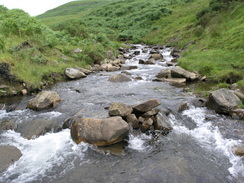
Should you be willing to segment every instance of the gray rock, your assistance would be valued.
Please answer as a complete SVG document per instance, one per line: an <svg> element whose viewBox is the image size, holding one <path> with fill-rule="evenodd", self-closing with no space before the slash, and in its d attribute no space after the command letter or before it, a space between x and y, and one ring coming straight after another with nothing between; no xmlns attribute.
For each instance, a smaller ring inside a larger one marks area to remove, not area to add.
<svg viewBox="0 0 244 183"><path fill-rule="evenodd" d="M141 123L140 129L142 132L146 132L147 131L152 127L153 123L153 122L152 118L145 118L141 117L137 120L139 120L139 123Z"/></svg>
<svg viewBox="0 0 244 183"><path fill-rule="evenodd" d="M244 94L238 91L234 91L234 93L244 104Z"/></svg>
<svg viewBox="0 0 244 183"><path fill-rule="evenodd" d="M126 71L122 71L121 73L128 75L132 75L130 72Z"/></svg>
<svg viewBox="0 0 244 183"><path fill-rule="evenodd" d="M193 81L198 79L198 77L196 73L190 72L178 66L176 66L172 68L171 71L171 77L176 78L186 78L187 81Z"/></svg>
<svg viewBox="0 0 244 183"><path fill-rule="evenodd" d="M154 116L158 114L160 110L158 109L153 109L143 114L142 115L141 117L148 118Z"/></svg>
<svg viewBox="0 0 244 183"><path fill-rule="evenodd" d="M18 148L13 146L5 145L4 146L0 146L0 173L4 172L7 168L15 162L19 160L19 159L22 155L22 154Z"/></svg>
<svg viewBox="0 0 244 183"><path fill-rule="evenodd" d="M185 101L186 102L181 103L178 108L178 111L181 112L186 110L189 109L189 103Z"/></svg>
<svg viewBox="0 0 244 183"><path fill-rule="evenodd" d="M126 117L126 121L131 124L133 129L138 129L139 127L139 122L135 114L130 114Z"/></svg>
<svg viewBox="0 0 244 183"><path fill-rule="evenodd" d="M52 120L48 119L33 119L35 120L25 121L20 124L16 123L15 124L16 126L15 131L21 134L21 136L27 139L37 138L38 137L52 131L59 131L57 130L61 129L61 125L59 121ZM6 124L8 125L12 124L10 123L11 124Z"/></svg>
<svg viewBox="0 0 244 183"><path fill-rule="evenodd" d="M153 99L151 100L150 100L140 104L133 107L134 110L145 113L145 112L149 111L158 106L162 103L158 101L159 100Z"/></svg>
<svg viewBox="0 0 244 183"><path fill-rule="evenodd" d="M172 131L173 128L172 128L169 118L165 115L161 113L159 113L156 117L156 119L154 123L154 126L155 130L161 130L165 133L167 133L171 131Z"/></svg>
<svg viewBox="0 0 244 183"><path fill-rule="evenodd" d="M156 64L155 63L155 59L154 58L150 58L150 59L146 61L142 60L139 60L139 64L150 65Z"/></svg>
<svg viewBox="0 0 244 183"><path fill-rule="evenodd" d="M79 70L82 72L87 75L91 74L93 72L91 70L82 68L80 67L75 68Z"/></svg>
<svg viewBox="0 0 244 183"><path fill-rule="evenodd" d="M125 117L132 113L133 110L131 106L128 106L122 103L112 103L109 108L109 116L118 116Z"/></svg>
<svg viewBox="0 0 244 183"><path fill-rule="evenodd" d="M129 77L126 75L122 73L120 74L118 74L113 76L108 79L108 81L113 82L126 82L131 81L130 77Z"/></svg>
<svg viewBox="0 0 244 183"><path fill-rule="evenodd" d="M238 86L237 83L232 83L234 84L230 85L230 89L235 90L239 87Z"/></svg>
<svg viewBox="0 0 244 183"><path fill-rule="evenodd" d="M160 54L152 54L150 58L154 58L155 60L159 60L163 59L163 56Z"/></svg>
<svg viewBox="0 0 244 183"><path fill-rule="evenodd" d="M155 81L168 82L173 85L178 85L185 84L186 83L186 79L184 78L160 78L156 80L153 81Z"/></svg>
<svg viewBox="0 0 244 183"><path fill-rule="evenodd" d="M96 72L103 71L104 70L100 65L96 64L94 66L90 68L91 71Z"/></svg>
<svg viewBox="0 0 244 183"><path fill-rule="evenodd" d="M62 101L61 100L57 92L53 91L43 91L40 93L33 99L27 104L27 108L28 108L39 111L51 108L55 108L58 102Z"/></svg>
<svg viewBox="0 0 244 183"><path fill-rule="evenodd" d="M158 78L170 78L171 76L171 70L169 69L164 69L160 71L156 76Z"/></svg>
<svg viewBox="0 0 244 183"><path fill-rule="evenodd" d="M240 119L244 119L244 109L238 108L240 109L236 109L232 110L230 114L233 116L236 116L240 118Z"/></svg>
<svg viewBox="0 0 244 183"><path fill-rule="evenodd" d="M72 138L77 144L81 142L86 142L94 145L101 146L107 146L122 141L128 136L129 132L129 124L122 119L121 117L117 116L118 117L113 117L105 119L80 118L76 118L72 125L71 130L71 136Z"/></svg>
<svg viewBox="0 0 244 183"><path fill-rule="evenodd" d="M68 78L73 79L77 79L81 78L86 77L86 73L85 75L81 70L74 68L66 68L65 73Z"/></svg>
<svg viewBox="0 0 244 183"><path fill-rule="evenodd" d="M190 101L190 102L193 106L198 107L205 107L206 105L206 99L200 98L196 98Z"/></svg>
<svg viewBox="0 0 244 183"><path fill-rule="evenodd" d="M228 114L233 110L238 107L241 103L240 99L230 90L223 88L210 93L210 94L206 103L206 106L211 109L215 110L217 113L221 113Z"/></svg>
<svg viewBox="0 0 244 183"><path fill-rule="evenodd" d="M133 65L129 66L123 66L122 65L121 70L131 70L139 68L136 66L131 66Z"/></svg>

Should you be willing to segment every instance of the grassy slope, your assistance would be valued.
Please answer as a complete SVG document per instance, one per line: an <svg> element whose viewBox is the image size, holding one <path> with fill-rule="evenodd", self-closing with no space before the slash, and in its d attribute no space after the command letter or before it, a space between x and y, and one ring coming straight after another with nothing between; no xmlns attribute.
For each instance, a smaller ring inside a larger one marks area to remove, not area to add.
<svg viewBox="0 0 244 183"><path fill-rule="evenodd" d="M59 31L58 36L59 42L56 46L51 48L40 45L38 38L29 36L25 37L16 35L8 37L6 43L0 62L9 62L12 66L12 71L22 80L34 84L40 83L43 77L53 71L62 72L65 67L77 65L78 66L103 58L103 53L108 49L112 49L113 45L107 40L106 35L112 39L118 39L121 35L126 41L137 42L145 42L151 44L166 44L186 49L179 63L186 69L199 71L202 74L206 74L212 81L233 83L238 80L241 85L244 86L243 79L243 25L244 10L242 1L234 2L234 8L219 12L214 13L206 17L205 25L199 25L199 20L196 19L196 15L202 10L207 7L210 0L191 0L185 3L185 0L154 0L150 1L144 0L83 0L85 1L72 2L49 11L37 18ZM34 56L41 55L41 56L33 59L33 54L31 49L26 52L15 54L10 53L8 50L27 40L36 48ZM77 57L70 54L70 50L80 47L85 52ZM67 22L69 31L81 33L85 35L72 37L66 33ZM48 64L30 63L30 59L40 61L44 58ZM66 53L71 60L67 63L60 58ZM58 67L48 62L56 59L59 63ZM26 70L27 65L30 69Z"/></svg>
<svg viewBox="0 0 244 183"><path fill-rule="evenodd" d="M89 13L91 10L94 11L94 9L97 9L114 2L118 1L120 0L81 0L79 1L70 2L66 4L65 4L51 10L50 10L43 14L36 17L36 18L41 20L43 22L48 25L52 25L66 20L75 19L79 17L81 17Z"/></svg>
<svg viewBox="0 0 244 183"><path fill-rule="evenodd" d="M173 46L176 46L181 49L188 47L187 51L183 52L183 56L180 60L180 65L183 67L192 71L197 71L203 75L207 75L212 81L220 83L223 82L230 84L237 81L243 89L244 85L243 79L244 75L244 40L244 3L240 2L234 2L234 8L213 14L204 21L208 22L203 26L197 24L196 14L202 9L206 8L209 5L204 1L198 1L200 0L194 2L189 6L182 8L182 6L174 6L174 13L170 16L163 18L156 22L156 24L161 27L157 30L152 32L145 36L145 42L152 44L159 44L166 43ZM193 42L195 44L188 44Z"/></svg>
<svg viewBox="0 0 244 183"><path fill-rule="evenodd" d="M55 32L39 21L20 10L10 10L0 5L0 55L0 63L6 63L10 65L12 74L16 76L16 81L11 81L0 79L0 85L5 84L10 85L13 89L17 86L19 81L27 83L32 88L39 88L42 82L48 82L52 83L53 79L49 75L54 72L63 74L66 67L88 67L88 64L93 64L94 60L98 59L99 60L105 58L106 50L116 50L119 45L115 44L103 37L104 40L99 40L96 35L90 35L88 32L86 39L79 37L73 37L62 31L57 31ZM27 41L31 45L18 50L18 46ZM84 50L80 53L74 55L71 51L77 48ZM0 91L0 96L8 95L8 93ZM63 59L63 57L67 57L68 61Z"/></svg>

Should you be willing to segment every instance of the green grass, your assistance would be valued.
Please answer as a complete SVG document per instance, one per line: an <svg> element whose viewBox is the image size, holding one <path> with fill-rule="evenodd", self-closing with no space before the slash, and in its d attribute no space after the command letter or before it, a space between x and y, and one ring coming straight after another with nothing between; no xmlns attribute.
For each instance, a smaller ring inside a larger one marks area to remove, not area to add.
<svg viewBox="0 0 244 183"><path fill-rule="evenodd" d="M181 59L179 59L180 66L191 71L197 71L201 74L207 76L209 80L215 83L220 83L220 86L226 87L230 83L238 82L240 88L244 89L243 85L244 71L244 25L244 2L232 2L232 6L224 10L217 12L211 12L204 16L204 25L201 20L198 20L196 15L204 9L208 8L208 4L204 1L199 0L191 3L191 5L184 8L179 4L171 7L175 12L171 15L159 20L155 23L158 29L146 35L144 39L146 43L155 44L160 44L165 43L169 45L178 47L180 49L186 49Z"/></svg>
<svg viewBox="0 0 244 183"><path fill-rule="evenodd" d="M110 50L117 54L116 51L120 46L120 42L140 43L168 45L185 50L182 56L179 60L179 64L186 69L193 71L197 71L201 74L207 76L210 81L217 83L218 87L226 87L235 82L244 90L244 84L243 80L244 74L243 70L244 41L244 3L241 1L234 0L227 6L225 0L141 0L82 0L68 3L47 12L34 18L19 10L8 10L0 5L0 24L1 28L0 33L0 51L1 53L0 62L5 62L11 64L11 72L17 76L22 81L33 85L38 84L52 72L62 73L66 67L77 66L87 67L89 64L100 63L106 56L106 51ZM15 48L25 41L27 41L31 44L30 48L19 50ZM83 49L82 53L76 54L70 52L76 48ZM68 61L61 60L64 55L70 60ZM58 61L57 65L50 64L54 60Z"/></svg>

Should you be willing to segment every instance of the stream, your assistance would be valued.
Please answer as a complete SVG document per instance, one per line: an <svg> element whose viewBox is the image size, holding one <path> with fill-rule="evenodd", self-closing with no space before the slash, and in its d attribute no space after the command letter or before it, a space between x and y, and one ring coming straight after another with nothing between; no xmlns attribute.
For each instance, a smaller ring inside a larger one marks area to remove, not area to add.
<svg viewBox="0 0 244 183"><path fill-rule="evenodd" d="M26 105L32 96L21 97L13 101L0 99L0 103L14 103L16 110L12 111L0 110L0 122L9 121L13 125L15 130L0 131L0 145L11 145L17 147L23 156L0 175L0 183L38 183L42 182L65 183L95 183L99 182L116 183L213 183L244 183L244 158L233 155L233 148L244 143L244 125L243 121L218 114L204 107L191 107L181 113L177 112L178 107L182 102L195 100L196 96L190 92L185 92L184 87L173 86L166 82L158 82L152 81L161 70L168 68L165 63L171 60L171 48L165 48L158 50L163 56L165 61L150 65L139 64L139 59L147 60L153 48L146 45L136 45L124 55L133 57L126 60L125 65L137 65L138 69L130 70L132 81L117 83L107 81L110 77L122 71L96 73L89 75L85 78L56 84L50 89L58 92L62 101L53 109L38 112L26 109ZM63 122L74 114L78 114L85 117L100 118L109 117L107 108L111 103L119 102L129 105L139 104L151 99L156 99L163 103L157 108L162 109L168 108L171 112L170 118L174 130L165 136L161 135L155 136L148 133L144 134L137 131L131 131L127 141L108 147L100 148L84 143L77 144L72 141L69 129L62 129ZM33 135L40 132L40 123L46 125L45 134L37 136ZM140 51L139 55L132 55L136 51ZM143 78L141 80L135 79L139 77Z"/></svg>

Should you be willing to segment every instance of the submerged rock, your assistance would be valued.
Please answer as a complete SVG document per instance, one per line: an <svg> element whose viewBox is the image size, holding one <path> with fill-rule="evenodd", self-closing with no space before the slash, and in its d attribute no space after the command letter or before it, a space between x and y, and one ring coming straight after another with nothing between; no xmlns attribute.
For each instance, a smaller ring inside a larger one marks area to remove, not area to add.
<svg viewBox="0 0 244 183"><path fill-rule="evenodd" d="M129 132L129 124L122 119L121 117L118 116L105 119L82 118L76 118L73 123L71 129L71 136L72 138L77 144L81 142L86 142L94 145L101 146L107 146L122 141L128 136Z"/></svg>
<svg viewBox="0 0 244 183"><path fill-rule="evenodd" d="M178 112L182 112L188 109L189 109L189 103L185 101L186 102L181 102L183 103L179 104L178 108Z"/></svg>
<svg viewBox="0 0 244 183"><path fill-rule="evenodd" d="M217 113L221 113L228 114L233 110L238 107L241 103L240 99L230 90L223 88L210 93L210 94L206 103L206 106L211 109L215 110Z"/></svg>
<svg viewBox="0 0 244 183"><path fill-rule="evenodd" d="M163 56L160 54L154 53L156 54L152 54L150 58L154 58L155 60L159 60L163 59Z"/></svg>
<svg viewBox="0 0 244 183"><path fill-rule="evenodd" d="M130 77L125 74L121 73L122 74L113 75L115 76L110 77L108 81L113 82L126 82L131 81Z"/></svg>
<svg viewBox="0 0 244 183"><path fill-rule="evenodd" d="M39 111L51 108L55 108L58 102L62 101L61 100L57 92L53 91L43 91L40 93L33 99L27 104L27 108L28 108Z"/></svg>
<svg viewBox="0 0 244 183"><path fill-rule="evenodd" d="M0 173L2 173L4 171L11 165L15 162L19 160L19 159L22 155L21 151L16 147L7 145L3 145L5 146L0 146Z"/></svg>

